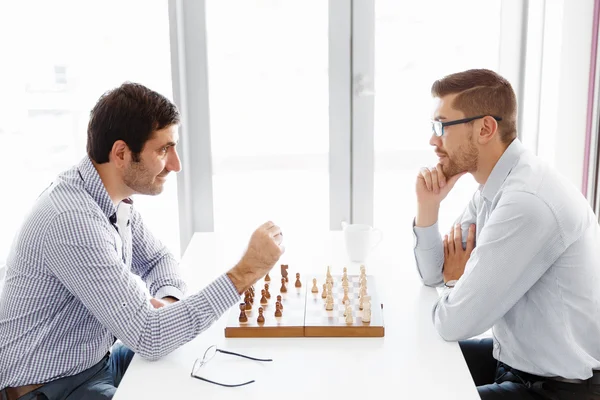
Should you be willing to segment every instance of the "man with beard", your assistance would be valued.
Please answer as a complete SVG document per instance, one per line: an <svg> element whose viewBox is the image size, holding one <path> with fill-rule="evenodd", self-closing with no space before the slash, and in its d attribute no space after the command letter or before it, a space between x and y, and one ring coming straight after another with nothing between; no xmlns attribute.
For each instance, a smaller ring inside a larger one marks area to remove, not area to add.
<svg viewBox="0 0 600 400"><path fill-rule="evenodd" d="M577 189L525 148L518 138L516 130L517 112L516 96L509 82L494 72L487 70L469 70L447 76L433 84L431 92L436 101L430 142L439 157L437 167L421 169L416 181L417 213L413 226L415 241L414 252L419 273L425 285L444 288L433 310L433 321L438 332L447 341L458 341L482 399L600 399L600 339L600 232L596 218L587 201ZM469 172L480 185L470 202L446 235L442 239L437 222L440 205L460 177ZM493 338L471 339L492 328Z"/></svg>
<svg viewBox="0 0 600 400"><path fill-rule="evenodd" d="M6 281L0 302L0 399L106 399L111 399L134 353L151 360L158 359L199 335L240 299L240 295L272 268L283 252L281 230L271 222L264 223L252 235L246 251L238 263L199 292L185 295L185 285L178 273L176 259L152 234L144 224L130 197L135 194L159 195L168 175L182 169L175 147L178 141L179 111L167 98L139 84L126 83L101 97L91 112L88 128L87 155L74 167L58 176L55 182L42 193L17 234L7 261ZM152 298L137 284L134 274L142 278Z"/></svg>

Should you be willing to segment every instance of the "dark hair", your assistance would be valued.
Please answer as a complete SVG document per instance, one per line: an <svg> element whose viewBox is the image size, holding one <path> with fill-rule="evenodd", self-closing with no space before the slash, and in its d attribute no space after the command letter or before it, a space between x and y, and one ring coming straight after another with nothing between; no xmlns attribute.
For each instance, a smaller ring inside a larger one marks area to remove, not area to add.
<svg viewBox="0 0 600 400"><path fill-rule="evenodd" d="M132 152L134 161L139 161L139 155L145 144L152 136L154 131L159 130L180 122L180 117L178 109L172 102L162 95L138 83L125 82L121 86L103 94L91 111L87 134L87 153L92 160L100 164L108 162L110 153L114 144L118 140L123 140Z"/></svg>
<svg viewBox="0 0 600 400"><path fill-rule="evenodd" d="M478 115L487 115L501 117L502 121L498 122L500 139L505 143L511 142L517 135L516 121L517 117L517 103L516 96L510 83L504 78L495 72L485 69L473 69L452 74L434 82L431 89L431 94L435 97L441 97L451 94L458 94L452 105L454 109L462 111L466 117Z"/></svg>

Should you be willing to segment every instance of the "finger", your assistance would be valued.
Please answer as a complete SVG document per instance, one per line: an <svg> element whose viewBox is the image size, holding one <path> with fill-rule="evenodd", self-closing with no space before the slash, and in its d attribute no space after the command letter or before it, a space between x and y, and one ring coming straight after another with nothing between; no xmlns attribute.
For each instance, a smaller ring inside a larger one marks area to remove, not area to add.
<svg viewBox="0 0 600 400"><path fill-rule="evenodd" d="M446 258L448 255L448 250L449 252L448 245L448 235L445 235L443 240L444 254Z"/></svg>
<svg viewBox="0 0 600 400"><path fill-rule="evenodd" d="M462 244L462 233L461 226L460 224L456 224L454 228L454 237L455 247L455 251L458 251L463 249Z"/></svg>
<svg viewBox="0 0 600 400"><path fill-rule="evenodd" d="M440 188L443 188L446 184L446 178L444 173L443 173L441 164L437 164L436 166L437 174L439 185Z"/></svg>
<svg viewBox="0 0 600 400"><path fill-rule="evenodd" d="M439 186L437 169L433 169L431 170L432 184L433 190L435 194L438 194L440 190L440 186Z"/></svg>
<svg viewBox="0 0 600 400"><path fill-rule="evenodd" d="M165 304L159 300L155 299L156 298L151 298L150 301L151 305L156 309L160 308L165 306Z"/></svg>
<svg viewBox="0 0 600 400"><path fill-rule="evenodd" d="M432 183L431 174L429 170L430 169L425 168L421 170L421 175L422 175L426 185L427 189L431 191L432 189Z"/></svg>
<svg viewBox="0 0 600 400"><path fill-rule="evenodd" d="M454 229L450 229L448 236L448 250L450 255L453 254L454 254Z"/></svg>
<svg viewBox="0 0 600 400"><path fill-rule="evenodd" d="M281 244L283 241L283 236L280 232L280 234L278 234L273 237L273 241L278 245L282 245Z"/></svg>
<svg viewBox="0 0 600 400"><path fill-rule="evenodd" d="M279 226L275 225L274 225L266 230L268 231L268 232L271 237L274 237L281 234L281 230Z"/></svg>
<svg viewBox="0 0 600 400"><path fill-rule="evenodd" d="M272 221L268 221L263 224L262 224L260 228L269 229L273 226L275 225Z"/></svg>
<svg viewBox="0 0 600 400"><path fill-rule="evenodd" d="M475 246L475 236L476 228L475 224L471 224L469 228L467 239L467 242L466 251L470 254L473 250Z"/></svg>

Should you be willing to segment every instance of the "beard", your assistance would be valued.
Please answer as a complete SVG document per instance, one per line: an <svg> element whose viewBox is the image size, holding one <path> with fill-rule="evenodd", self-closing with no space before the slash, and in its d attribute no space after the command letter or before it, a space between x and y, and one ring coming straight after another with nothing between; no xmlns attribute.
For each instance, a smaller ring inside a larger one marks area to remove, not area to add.
<svg viewBox="0 0 600 400"><path fill-rule="evenodd" d="M132 161L129 165L124 174L124 183L130 188L138 194L153 195L159 195L163 190L163 183L156 180L156 176L152 175L141 161L139 162ZM166 173L162 173L158 176L166 176Z"/></svg>
<svg viewBox="0 0 600 400"><path fill-rule="evenodd" d="M445 176L449 178L460 173L467 171L468 172L477 170L478 158L478 150L472 141L473 133L471 132L466 143L461 145L454 153L452 156L446 152L447 165L442 164L442 170Z"/></svg>

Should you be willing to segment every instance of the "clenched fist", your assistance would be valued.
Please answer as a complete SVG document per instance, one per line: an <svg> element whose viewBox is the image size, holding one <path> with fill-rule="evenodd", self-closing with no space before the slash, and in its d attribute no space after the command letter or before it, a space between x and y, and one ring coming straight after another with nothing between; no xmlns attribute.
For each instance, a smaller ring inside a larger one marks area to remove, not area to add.
<svg viewBox="0 0 600 400"><path fill-rule="evenodd" d="M280 228L270 221L260 226L252 235L249 242L247 250L238 264L228 272L230 278L240 294L241 294L257 281L268 273L279 259L284 252L284 248L282 244L283 239L283 235Z"/></svg>

